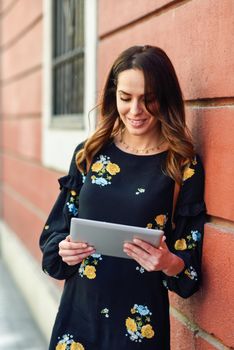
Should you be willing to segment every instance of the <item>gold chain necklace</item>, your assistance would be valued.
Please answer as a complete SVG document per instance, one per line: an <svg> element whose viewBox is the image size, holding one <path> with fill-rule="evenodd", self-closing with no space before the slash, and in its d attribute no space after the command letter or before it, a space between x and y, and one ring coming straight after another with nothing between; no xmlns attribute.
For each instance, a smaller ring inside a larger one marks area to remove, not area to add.
<svg viewBox="0 0 234 350"><path fill-rule="evenodd" d="M154 147L141 149L137 149L132 147L126 143L124 141L121 134L121 138L119 139L119 143L123 145L125 149L138 154L147 154L155 151L159 151L160 150L160 146L165 142L165 139L161 141L158 145Z"/></svg>

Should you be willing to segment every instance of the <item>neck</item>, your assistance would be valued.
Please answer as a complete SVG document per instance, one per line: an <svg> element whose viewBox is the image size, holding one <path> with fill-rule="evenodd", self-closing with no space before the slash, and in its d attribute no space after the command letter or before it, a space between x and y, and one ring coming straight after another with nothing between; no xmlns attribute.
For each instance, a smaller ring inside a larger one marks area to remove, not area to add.
<svg viewBox="0 0 234 350"><path fill-rule="evenodd" d="M161 134L159 132L157 133L154 132L153 136L145 138L142 136L137 136L130 134L125 130L119 135L118 141L119 145L124 149L132 153L141 154L158 153L158 151L162 151L163 147L165 150L165 141Z"/></svg>

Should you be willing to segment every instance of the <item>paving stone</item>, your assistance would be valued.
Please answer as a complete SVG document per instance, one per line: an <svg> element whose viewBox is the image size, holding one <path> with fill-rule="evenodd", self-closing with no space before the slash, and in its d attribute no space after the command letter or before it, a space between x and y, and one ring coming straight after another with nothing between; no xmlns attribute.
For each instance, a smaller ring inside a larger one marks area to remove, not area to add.
<svg viewBox="0 0 234 350"><path fill-rule="evenodd" d="M0 259L0 350L46 350L48 347L43 337L33 319L23 297L11 277L9 272L3 262Z"/></svg>

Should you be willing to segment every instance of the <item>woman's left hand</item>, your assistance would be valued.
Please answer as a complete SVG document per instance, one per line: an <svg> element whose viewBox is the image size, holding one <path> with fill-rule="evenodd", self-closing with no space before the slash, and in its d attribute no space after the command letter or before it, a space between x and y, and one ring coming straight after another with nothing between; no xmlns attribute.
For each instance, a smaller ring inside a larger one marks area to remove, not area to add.
<svg viewBox="0 0 234 350"><path fill-rule="evenodd" d="M164 272L167 276L172 276L176 275L184 269L184 261L179 257L174 254L169 250L167 245L165 241L166 237L164 235L158 248L157 248L150 244L144 241L138 239L134 239L132 243L128 242L124 244L124 252L129 256L135 260L146 270L150 272L153 271L160 271Z"/></svg>

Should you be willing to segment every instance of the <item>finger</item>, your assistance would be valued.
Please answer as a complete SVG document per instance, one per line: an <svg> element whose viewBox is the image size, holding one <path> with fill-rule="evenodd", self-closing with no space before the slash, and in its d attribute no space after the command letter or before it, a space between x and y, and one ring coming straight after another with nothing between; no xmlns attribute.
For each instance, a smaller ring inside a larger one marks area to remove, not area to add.
<svg viewBox="0 0 234 350"><path fill-rule="evenodd" d="M149 271L151 269L153 265L152 266L151 256L148 254L139 254L139 253L134 251L127 248L124 248L125 253L129 256L135 260L142 266Z"/></svg>
<svg viewBox="0 0 234 350"><path fill-rule="evenodd" d="M133 252L129 252L128 256L129 255L132 258L141 266L147 271L150 272L154 270L153 266L150 260L145 260L140 257Z"/></svg>
<svg viewBox="0 0 234 350"><path fill-rule="evenodd" d="M88 252L74 256L70 256L62 257L62 260L69 265L75 265L79 263L84 259L86 258L94 252L95 252L95 250L92 252Z"/></svg>
<svg viewBox="0 0 234 350"><path fill-rule="evenodd" d="M140 247L136 245L129 243L125 243L124 246L124 248L129 250L139 256L145 260L147 260L149 258L149 254L144 250Z"/></svg>
<svg viewBox="0 0 234 350"><path fill-rule="evenodd" d="M145 263L144 265L144 261L140 261L142 260L135 254L131 250L125 249L124 248L124 252L131 258L137 261L142 267L146 268Z"/></svg>
<svg viewBox="0 0 234 350"><path fill-rule="evenodd" d="M86 253L89 253L90 255L90 252L96 250L92 247L88 247L85 249L59 249L59 255L63 257L70 256L74 256Z"/></svg>
<svg viewBox="0 0 234 350"><path fill-rule="evenodd" d="M134 244L140 247L144 250L151 255L154 255L157 248L156 248L152 245L144 241L137 239L133 239Z"/></svg>
<svg viewBox="0 0 234 350"><path fill-rule="evenodd" d="M72 242L65 240L64 240L59 243L59 248L62 249L72 249L70 250L77 249L86 248L88 245L86 243L80 242Z"/></svg>

